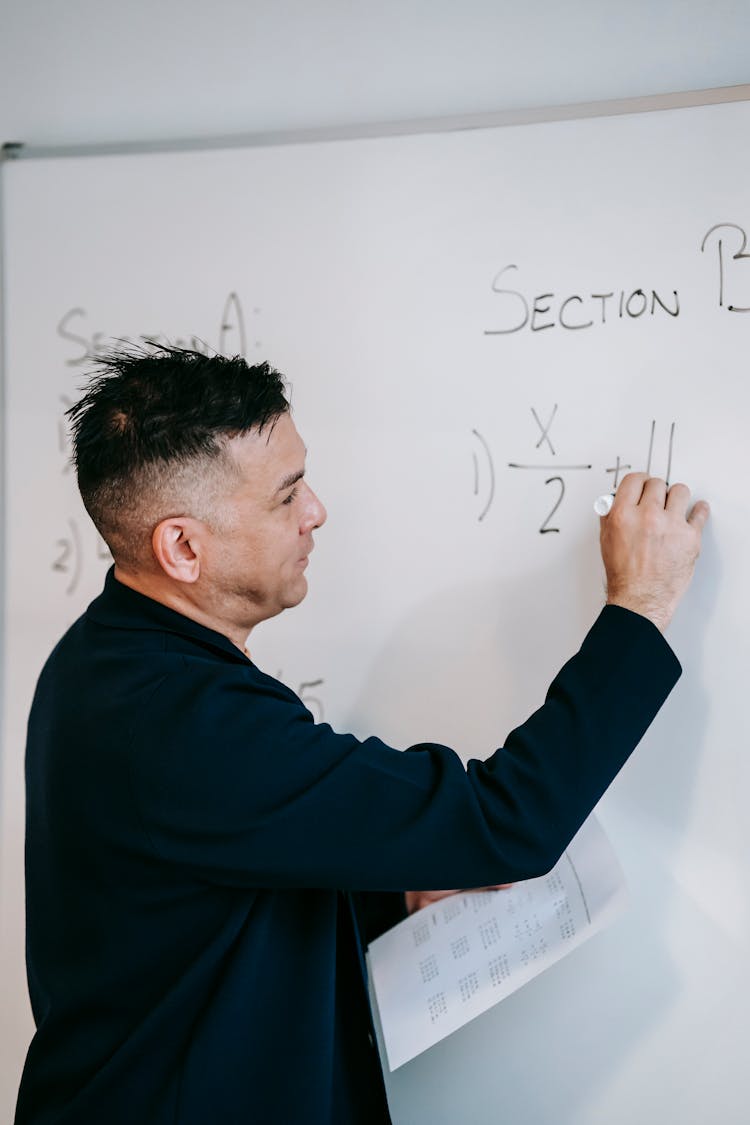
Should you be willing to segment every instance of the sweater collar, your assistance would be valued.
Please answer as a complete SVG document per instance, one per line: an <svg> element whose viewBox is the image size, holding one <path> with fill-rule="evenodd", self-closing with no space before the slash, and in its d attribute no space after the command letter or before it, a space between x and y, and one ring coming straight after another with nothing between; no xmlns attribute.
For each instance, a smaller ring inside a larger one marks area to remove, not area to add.
<svg viewBox="0 0 750 1125"><path fill-rule="evenodd" d="M103 591L88 607L86 615L97 623L114 628L129 629L145 629L171 633L191 638L211 647L243 663L248 663L249 658L234 645L226 636L199 623L118 581L115 577L113 565L107 573Z"/></svg>

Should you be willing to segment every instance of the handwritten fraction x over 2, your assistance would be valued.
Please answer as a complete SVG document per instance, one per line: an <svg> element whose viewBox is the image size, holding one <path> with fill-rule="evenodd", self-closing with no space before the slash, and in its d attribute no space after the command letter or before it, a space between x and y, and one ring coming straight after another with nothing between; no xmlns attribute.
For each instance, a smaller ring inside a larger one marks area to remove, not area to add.
<svg viewBox="0 0 750 1125"><path fill-rule="evenodd" d="M558 412L558 404L554 404L551 410L543 412L532 406L530 411L539 434L534 446L534 460L505 462L505 468L512 471L529 471L544 474L543 487L552 486L550 502L541 510L547 513L538 529L540 534L559 533L561 528L553 524L563 503L566 487L566 474L573 472L587 472L595 469L592 463L561 463L556 460L558 455L550 432ZM492 452L486 439L476 428L471 433L476 444L472 451L473 467L473 493L480 505L477 517L479 522L483 522L492 508L496 487L496 472ZM605 467L603 471L610 476L609 490L613 492L617 489L621 475L631 470L633 465L622 461L618 454L614 465ZM670 422L667 439L665 477L668 485L671 480L676 424ZM657 434L657 421L652 419L649 430L645 471L651 475Z"/></svg>

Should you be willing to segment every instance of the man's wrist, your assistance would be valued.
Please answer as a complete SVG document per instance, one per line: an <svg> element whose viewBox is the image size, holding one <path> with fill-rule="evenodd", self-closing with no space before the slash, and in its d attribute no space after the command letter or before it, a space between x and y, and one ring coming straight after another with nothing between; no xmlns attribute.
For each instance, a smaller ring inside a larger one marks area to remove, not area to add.
<svg viewBox="0 0 750 1125"><path fill-rule="evenodd" d="M665 631L671 620L672 611L652 600L642 597L628 595L608 594L606 604L621 607L645 617L652 622L661 633Z"/></svg>

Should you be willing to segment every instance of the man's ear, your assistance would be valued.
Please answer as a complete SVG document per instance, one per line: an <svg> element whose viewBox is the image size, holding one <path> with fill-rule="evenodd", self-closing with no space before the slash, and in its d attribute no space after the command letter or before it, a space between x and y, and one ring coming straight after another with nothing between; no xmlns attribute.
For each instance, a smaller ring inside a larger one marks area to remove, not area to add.
<svg viewBox="0 0 750 1125"><path fill-rule="evenodd" d="M200 521L190 517L171 517L161 521L152 532L152 547L155 558L166 575L173 580L186 583L194 583L199 579L202 549L202 537L205 532L205 526Z"/></svg>

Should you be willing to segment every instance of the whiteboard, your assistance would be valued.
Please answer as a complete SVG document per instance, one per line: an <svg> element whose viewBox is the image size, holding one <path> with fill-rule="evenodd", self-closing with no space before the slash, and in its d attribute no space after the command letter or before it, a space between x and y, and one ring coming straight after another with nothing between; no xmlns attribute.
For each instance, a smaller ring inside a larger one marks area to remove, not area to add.
<svg viewBox="0 0 750 1125"><path fill-rule="evenodd" d="M6 511L2 841L3 1095L10 1106L31 1027L22 969L22 758L25 719L39 666L58 637L100 588L108 560L77 499L62 418L93 352L112 337L182 340L275 363L292 382L295 420L309 448L309 480L329 508L308 573L311 593L300 608L258 628L250 644L257 662L292 685L336 728L380 735L399 747L428 738L454 745L463 757L485 756L540 703L549 680L579 643L604 598L592 501L630 467L688 481L714 508L698 576L669 633L686 675L599 810L631 883L632 905L625 919L511 998L386 1079L395 1121L583 1125L746 1120L750 926L746 681L750 611L747 591L748 505L743 470L750 406L750 291L749 102L522 126L220 150L21 160L4 166Z"/></svg>

